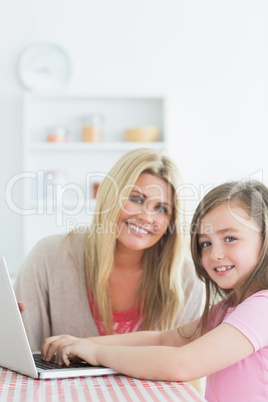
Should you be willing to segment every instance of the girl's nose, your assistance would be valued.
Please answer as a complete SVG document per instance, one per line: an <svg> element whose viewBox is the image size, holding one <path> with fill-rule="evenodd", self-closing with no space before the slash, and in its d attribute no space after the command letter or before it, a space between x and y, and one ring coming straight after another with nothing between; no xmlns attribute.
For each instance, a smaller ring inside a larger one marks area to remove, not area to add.
<svg viewBox="0 0 268 402"><path fill-rule="evenodd" d="M211 258L215 260L220 260L224 258L224 253L222 247L217 246L213 246L215 247L212 247L211 254Z"/></svg>

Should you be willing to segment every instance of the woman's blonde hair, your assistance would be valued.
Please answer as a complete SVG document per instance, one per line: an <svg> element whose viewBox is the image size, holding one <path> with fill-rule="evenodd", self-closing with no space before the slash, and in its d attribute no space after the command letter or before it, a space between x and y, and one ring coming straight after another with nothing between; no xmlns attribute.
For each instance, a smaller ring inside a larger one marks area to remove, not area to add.
<svg viewBox="0 0 268 402"><path fill-rule="evenodd" d="M193 217L191 225L191 248L192 256L198 277L205 283L206 289L206 303L201 321L201 329L203 333L207 331L207 327L210 320L210 308L217 300L222 300L224 304L223 317L228 307L235 306L239 304L246 298L260 290L268 289L268 239L267 235L268 215L268 188L259 181L251 180L253 181L230 182L220 185L211 190L203 199L198 206ZM201 249L198 238L200 224L205 215L223 203L227 203L232 214L232 206L236 205L244 209L248 214L259 226L262 239L262 247L257 264L249 274L239 282L235 289L222 289L212 280L202 265L201 256Z"/></svg>
<svg viewBox="0 0 268 402"><path fill-rule="evenodd" d="M177 314L183 307L183 296L181 275L184 258L184 237L182 232L183 218L183 206L178 203L177 191L181 185L181 178L178 169L171 159L159 151L148 149L137 149L126 154L118 161L100 185L97 196L96 212L85 243L85 254L87 286L94 300L103 325L107 333L113 333L112 311L109 293L109 279L113 267L116 238L117 223L121 210L130 194L135 183L140 175L145 172L161 178L170 184L174 198L174 209L169 226L165 234L154 246L145 250L143 260L143 273L137 297L142 300L143 330L159 328L163 329L170 328L174 325Z"/></svg>

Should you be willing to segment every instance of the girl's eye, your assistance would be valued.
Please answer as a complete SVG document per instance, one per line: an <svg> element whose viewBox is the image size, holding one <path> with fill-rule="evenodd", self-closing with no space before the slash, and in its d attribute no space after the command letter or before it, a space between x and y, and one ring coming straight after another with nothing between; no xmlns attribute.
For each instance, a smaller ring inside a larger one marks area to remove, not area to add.
<svg viewBox="0 0 268 402"><path fill-rule="evenodd" d="M236 238L231 236L227 236L229 237L226 237L225 241L228 242L232 242L236 240Z"/></svg>
<svg viewBox="0 0 268 402"><path fill-rule="evenodd" d="M211 242L207 241L203 242L202 242L200 246L202 247L200 248L207 248L211 246Z"/></svg>
<svg viewBox="0 0 268 402"><path fill-rule="evenodd" d="M143 198L140 196L130 196L129 199L131 201L138 204L142 204L143 202Z"/></svg>

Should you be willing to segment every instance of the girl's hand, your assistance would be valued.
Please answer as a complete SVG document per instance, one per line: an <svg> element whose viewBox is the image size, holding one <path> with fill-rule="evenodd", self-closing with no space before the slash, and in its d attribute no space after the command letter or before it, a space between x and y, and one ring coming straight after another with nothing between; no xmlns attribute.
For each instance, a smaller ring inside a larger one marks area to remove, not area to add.
<svg viewBox="0 0 268 402"><path fill-rule="evenodd" d="M43 342L41 349L41 353L45 361L50 361L55 353L56 353L59 347L63 342L78 339L78 338L68 335L63 334L61 335L53 336L45 339Z"/></svg>
<svg viewBox="0 0 268 402"><path fill-rule="evenodd" d="M64 365L69 366L71 361L77 361L82 360L92 365L97 366L100 364L97 359L97 351L101 346L85 338L77 338L73 340L67 340L61 343L57 351L56 358L56 363L60 365Z"/></svg>

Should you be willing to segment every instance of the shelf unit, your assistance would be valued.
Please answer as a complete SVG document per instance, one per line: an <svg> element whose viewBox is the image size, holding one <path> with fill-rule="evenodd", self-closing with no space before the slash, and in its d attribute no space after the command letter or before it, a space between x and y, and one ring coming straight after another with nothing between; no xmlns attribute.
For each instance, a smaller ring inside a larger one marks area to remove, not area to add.
<svg viewBox="0 0 268 402"><path fill-rule="evenodd" d="M66 233L74 228L77 224L82 224L81 231L90 223L94 210L95 204L92 187L94 182L100 182L117 160L125 153L136 148L147 147L166 151L167 137L165 115L166 101L163 96L96 96L65 94L59 95L25 94L23 98L23 177L21 181L23 190L24 240L24 254L26 255L37 241L45 236L56 233ZM83 117L94 113L104 116L103 133L103 141L98 143L82 141ZM128 142L124 136L124 129L141 126L157 126L161 131L157 142ZM67 135L67 142L61 143L47 142L47 136L52 127L66 127Z"/></svg>

